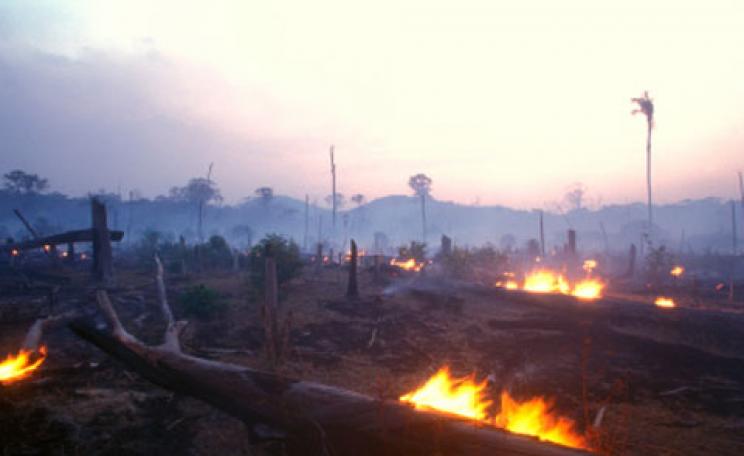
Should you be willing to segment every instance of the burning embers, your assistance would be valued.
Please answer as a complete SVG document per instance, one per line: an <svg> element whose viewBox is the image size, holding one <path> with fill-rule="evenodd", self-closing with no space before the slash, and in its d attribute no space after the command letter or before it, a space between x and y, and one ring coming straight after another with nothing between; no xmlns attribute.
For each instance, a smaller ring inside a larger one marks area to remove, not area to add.
<svg viewBox="0 0 744 456"><path fill-rule="evenodd" d="M451 377L448 367L443 367L420 388L400 397L400 401L412 404L418 409L435 410L460 416L520 434L537 437L538 439L576 448L587 448L586 439L575 431L573 420L559 415L553 410L551 402L539 396L522 402L515 400L506 390L502 391L500 399L500 411L495 417L489 417L489 410L494 402L485 397L486 381L476 383L473 376L458 379Z"/></svg>
<svg viewBox="0 0 744 456"><path fill-rule="evenodd" d="M426 263L417 261L413 258L407 259L399 259L393 258L390 262L390 266L395 266L404 270L418 272L422 270Z"/></svg>
<svg viewBox="0 0 744 456"><path fill-rule="evenodd" d="M572 283L562 274L546 269L537 270L527 274L523 282L521 289L528 292L535 293L555 293L574 296L583 300L592 300L601 298L605 283L598 279L591 276L591 270L596 265L596 261L592 267L588 271L589 273L586 278L581 279ZM496 282L496 286L500 286L509 289L520 289L519 284L512 278L507 279L509 280ZM513 277L513 273L507 273L509 277Z"/></svg>
<svg viewBox="0 0 744 456"><path fill-rule="evenodd" d="M8 355L4 361L0 362L0 383L5 384L11 383L25 378L31 375L32 372L39 368L46 358L47 352L45 346L42 346L36 351L21 349L17 355Z"/></svg>
<svg viewBox="0 0 744 456"><path fill-rule="evenodd" d="M666 308L673 308L677 307L673 299L669 297L659 296L661 297L657 297L654 303L657 307Z"/></svg>

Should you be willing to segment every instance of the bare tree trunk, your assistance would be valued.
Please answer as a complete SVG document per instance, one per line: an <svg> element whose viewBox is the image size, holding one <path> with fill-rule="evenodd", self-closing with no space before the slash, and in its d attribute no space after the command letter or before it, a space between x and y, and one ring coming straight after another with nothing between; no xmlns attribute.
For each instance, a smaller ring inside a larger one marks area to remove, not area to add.
<svg viewBox="0 0 744 456"><path fill-rule="evenodd" d="M114 277L110 234L107 225L106 206L96 198L91 199L93 239L93 272L95 279L103 283L108 284L112 282Z"/></svg>
<svg viewBox="0 0 744 456"><path fill-rule="evenodd" d="M540 247L541 257L545 258L545 254L546 250L545 248L544 225L544 215L542 210L540 210L539 215L539 229L540 243Z"/></svg>
<svg viewBox="0 0 744 456"><path fill-rule="evenodd" d="M568 239L567 250L570 255L575 256L577 252L576 235L576 231L572 229L568 229Z"/></svg>
<svg viewBox="0 0 744 456"><path fill-rule="evenodd" d="M330 152L331 173L332 179L332 223L333 233L334 239L336 232L337 208L336 185L336 167L334 159L334 147L335 146L331 145Z"/></svg>
<svg viewBox="0 0 744 456"><path fill-rule="evenodd" d="M306 194L305 199L305 213L303 243L303 252L308 252L308 246L309 224L309 195Z"/></svg>
<svg viewBox="0 0 744 456"><path fill-rule="evenodd" d="M646 144L647 160L647 186L648 208L648 222L649 236L651 236L653 228L652 194L652 183L651 172L652 166L651 153L652 123L649 118L647 129L647 146Z"/></svg>
<svg viewBox="0 0 744 456"><path fill-rule="evenodd" d="M199 200L197 208L197 218L198 216L197 225L197 233L200 243L203 242L203 201Z"/></svg>
<svg viewBox="0 0 744 456"><path fill-rule="evenodd" d="M359 298L358 284L357 277L357 247L356 243L352 238L350 249L350 262L348 283L346 297L352 299Z"/></svg>
<svg viewBox="0 0 744 456"><path fill-rule="evenodd" d="M425 208L426 194L422 192L421 196L421 200L422 220L422 242L426 243L426 237L427 233L426 226L427 225L426 220L426 206Z"/></svg>

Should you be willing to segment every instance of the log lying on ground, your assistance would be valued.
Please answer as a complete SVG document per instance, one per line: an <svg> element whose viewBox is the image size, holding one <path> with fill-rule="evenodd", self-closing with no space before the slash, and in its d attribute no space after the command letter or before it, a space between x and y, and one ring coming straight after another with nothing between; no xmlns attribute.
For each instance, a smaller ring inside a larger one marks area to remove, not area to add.
<svg viewBox="0 0 744 456"><path fill-rule="evenodd" d="M69 325L76 334L97 346L149 380L165 388L200 399L246 422L255 438L284 440L286 454L354 455L424 455L437 454L558 456L586 454L580 451L545 443L488 426L479 426L467 421L443 414L419 411L397 401L381 400L335 387L293 379L232 364L199 358L183 353L178 342L178 328L183 325L174 321L166 302L161 300L161 306L167 321L166 341L161 346L147 346L124 329L105 291L98 291L98 302L112 329L110 334L97 329L93 324L78 321Z"/></svg>

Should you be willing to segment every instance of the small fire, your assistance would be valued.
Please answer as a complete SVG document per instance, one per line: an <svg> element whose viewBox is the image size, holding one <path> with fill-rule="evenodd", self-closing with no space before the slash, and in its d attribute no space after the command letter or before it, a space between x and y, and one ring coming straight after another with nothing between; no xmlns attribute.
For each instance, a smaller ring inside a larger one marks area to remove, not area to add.
<svg viewBox="0 0 744 456"><path fill-rule="evenodd" d="M593 300L601 298L605 283L596 278L592 278L589 274L586 278L573 283L569 282L562 274L545 269L541 269L528 274L525 278L521 289L528 292L537 293L555 293L573 296L583 300ZM521 288L515 280L497 281L496 286L512 290Z"/></svg>
<svg viewBox="0 0 744 456"><path fill-rule="evenodd" d="M673 267L670 271L670 275L674 277L680 277L684 274L685 270L686 269L682 266L677 265Z"/></svg>
<svg viewBox="0 0 744 456"><path fill-rule="evenodd" d="M43 245L43 250L48 253L49 251L50 253L52 246L50 244L47 244Z"/></svg>
<svg viewBox="0 0 744 456"><path fill-rule="evenodd" d="M34 371L45 361L47 353L45 346L41 346L38 351L39 357L32 361L34 352L21 349L16 356L8 355L4 361L0 362L0 383L4 384L13 382L27 377Z"/></svg>
<svg viewBox="0 0 744 456"><path fill-rule="evenodd" d="M604 284L598 280L594 279L585 279L578 282L574 287L571 293L574 296L580 299L590 300L600 298L602 297L602 291L604 287Z"/></svg>
<svg viewBox="0 0 744 456"><path fill-rule="evenodd" d="M506 390L501 393L501 411L494 417L489 417L488 410L494 403L485 397L486 381L477 384L473 375L462 378L453 378L448 368L444 366L420 388L400 397L400 401L412 404L416 409L435 410L467 418L520 434L537 437L538 439L576 448L587 448L586 440L574 430L574 420L556 414L552 409L552 403L539 396L520 403L512 398Z"/></svg>
<svg viewBox="0 0 744 456"><path fill-rule="evenodd" d="M523 289L527 291L539 293L559 293L568 294L570 288L568 283L564 277L560 274L556 274L548 270L539 270L528 275L525 279Z"/></svg>
<svg viewBox="0 0 744 456"><path fill-rule="evenodd" d="M416 262L416 260L412 258L407 260L400 260L395 258L390 260L390 266L396 266L402 269L409 271L413 271L417 272L422 270L424 266L424 263L420 263Z"/></svg>
<svg viewBox="0 0 744 456"><path fill-rule="evenodd" d="M668 308L672 308L676 307L676 305L673 299L668 297L666 297L660 296L662 297L657 297L654 303L657 307Z"/></svg>
<svg viewBox="0 0 744 456"><path fill-rule="evenodd" d="M11 250L11 256L16 257L14 256L19 256L20 252L19 250L14 248L14 249Z"/></svg>
<svg viewBox="0 0 744 456"><path fill-rule="evenodd" d="M472 376L459 379L451 377L449 368L443 367L420 388L400 397L400 401L412 403L416 409L431 409L441 411L476 420L482 421L487 420L486 410L493 402L484 399L484 390L487 386L486 381L476 385Z"/></svg>
<svg viewBox="0 0 744 456"><path fill-rule="evenodd" d="M514 433L533 436L543 440L574 448L586 448L587 445L585 439L574 431L574 421L566 417L558 415L552 411L552 404L539 396L520 403L513 399L506 390L501 392L501 410L494 420L495 425Z"/></svg>
<svg viewBox="0 0 744 456"><path fill-rule="evenodd" d="M590 274L597 266L597 261L592 259L588 259L583 262L583 267L582 265L583 270Z"/></svg>

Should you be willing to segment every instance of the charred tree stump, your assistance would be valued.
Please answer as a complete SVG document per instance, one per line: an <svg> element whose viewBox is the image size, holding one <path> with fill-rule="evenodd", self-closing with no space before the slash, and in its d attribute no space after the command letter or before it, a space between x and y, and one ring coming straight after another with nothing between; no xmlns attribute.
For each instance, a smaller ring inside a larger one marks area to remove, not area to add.
<svg viewBox="0 0 744 456"><path fill-rule="evenodd" d="M66 256L65 259L66 262L73 263L75 259L75 254L74 243L71 242L67 244Z"/></svg>
<svg viewBox="0 0 744 456"><path fill-rule="evenodd" d="M576 243L576 231L572 229L568 229L568 241L567 248L568 254L573 256L576 255L577 250Z"/></svg>
<svg viewBox="0 0 744 456"><path fill-rule="evenodd" d="M289 335L291 327L291 314L289 313L285 316L283 322L280 323L280 318L281 310L279 305L278 292L278 285L276 265L276 261L272 256L268 256L265 260L264 305L262 311L264 330L264 347L268 361L273 368L279 365L288 351L289 341Z"/></svg>
<svg viewBox="0 0 744 456"><path fill-rule="evenodd" d="M347 288L346 297L350 299L355 299L359 298L359 294L357 276L357 264L358 260L357 247L356 243L352 238L350 245L350 259L349 274Z"/></svg>
<svg viewBox="0 0 744 456"><path fill-rule="evenodd" d="M111 283L114 277L112 253L110 236L107 224L107 215L105 205L96 198L91 198L92 219L93 241L93 274L96 280L106 284Z"/></svg>
<svg viewBox="0 0 744 456"><path fill-rule="evenodd" d="M450 255L451 255L452 247L452 239L445 235L442 235L441 239L440 254L446 257Z"/></svg>
<svg viewBox="0 0 744 456"><path fill-rule="evenodd" d="M631 244L629 251L629 257L628 268L625 275L629 278L634 277L635 273L635 266L636 262L637 250L635 244Z"/></svg>
<svg viewBox="0 0 744 456"><path fill-rule="evenodd" d="M373 280L375 284L379 284L382 282L381 271L382 256L375 253L374 257L373 270L374 271Z"/></svg>
<svg viewBox="0 0 744 456"><path fill-rule="evenodd" d="M320 272L323 265L323 244L319 242L316 247L315 264L316 274Z"/></svg>

